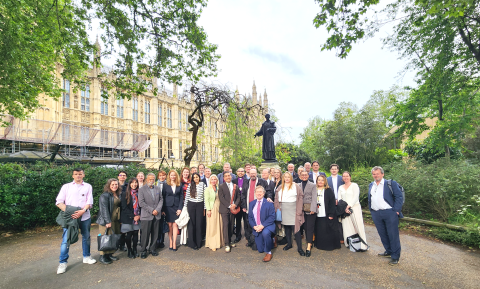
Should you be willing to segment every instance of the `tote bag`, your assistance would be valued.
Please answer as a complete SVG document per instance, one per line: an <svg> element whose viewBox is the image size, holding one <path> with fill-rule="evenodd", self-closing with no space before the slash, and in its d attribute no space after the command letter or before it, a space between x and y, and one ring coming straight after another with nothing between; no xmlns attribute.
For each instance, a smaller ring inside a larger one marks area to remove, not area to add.
<svg viewBox="0 0 480 289"><path fill-rule="evenodd" d="M277 221L281 222L282 220L282 214L280 209L279 208L276 212L276 221ZM282 189L282 193L280 197L280 200L279 200L281 204L283 194L283 190Z"/></svg>
<svg viewBox="0 0 480 289"><path fill-rule="evenodd" d="M107 228L105 231L104 235L101 235L97 236L98 250L99 251L113 251L117 250L117 245L119 241L121 235L119 234L115 234L107 235L108 229L112 230L112 228Z"/></svg>

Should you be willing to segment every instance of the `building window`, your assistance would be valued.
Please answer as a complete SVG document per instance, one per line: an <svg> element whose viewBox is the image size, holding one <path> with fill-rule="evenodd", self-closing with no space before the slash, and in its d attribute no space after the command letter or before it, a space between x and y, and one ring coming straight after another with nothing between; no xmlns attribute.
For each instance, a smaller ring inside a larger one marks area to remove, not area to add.
<svg viewBox="0 0 480 289"><path fill-rule="evenodd" d="M65 124L62 127L63 132L62 137L63 141L68 142L69 142L70 136L70 126Z"/></svg>
<svg viewBox="0 0 480 289"><path fill-rule="evenodd" d="M124 99L117 99L117 117L122 118L124 117Z"/></svg>
<svg viewBox="0 0 480 289"><path fill-rule="evenodd" d="M108 140L108 131L106 130L101 130L101 135L100 133L101 140L101 144L104 145L108 145L109 141Z"/></svg>
<svg viewBox="0 0 480 289"><path fill-rule="evenodd" d="M172 145L172 141L170 138L168 141L168 158L170 158L173 154Z"/></svg>
<svg viewBox="0 0 480 289"><path fill-rule="evenodd" d="M151 157L151 153L150 146L145 150L145 158L149 158ZM147 140L150 140L150 136L148 136Z"/></svg>
<svg viewBox="0 0 480 289"><path fill-rule="evenodd" d="M183 152L182 143L180 140L179 145L179 159L183 159Z"/></svg>
<svg viewBox="0 0 480 289"><path fill-rule="evenodd" d="M180 110L178 112L178 129L181 130L182 128L182 114Z"/></svg>
<svg viewBox="0 0 480 289"><path fill-rule="evenodd" d="M63 97L63 106L67 108L71 107L70 106L70 84L69 80L64 79L63 82L63 90L64 88Z"/></svg>
<svg viewBox="0 0 480 289"><path fill-rule="evenodd" d="M158 105L158 122L157 120L158 126L162 126L162 106L160 105Z"/></svg>
<svg viewBox="0 0 480 289"><path fill-rule="evenodd" d="M173 128L172 125L172 110L169 106L169 108L167 108L167 127L169 128Z"/></svg>
<svg viewBox="0 0 480 289"><path fill-rule="evenodd" d="M202 146L201 157L202 161L205 161L205 146L203 143Z"/></svg>
<svg viewBox="0 0 480 289"><path fill-rule="evenodd" d="M146 124L150 124L150 102L146 100L145 103L144 111L145 113L145 122Z"/></svg>
<svg viewBox="0 0 480 289"><path fill-rule="evenodd" d="M213 155L214 147L212 144L210 152L210 161L213 161Z"/></svg>
<svg viewBox="0 0 480 289"><path fill-rule="evenodd" d="M218 161L218 149L219 148L215 147L215 161Z"/></svg>
<svg viewBox="0 0 480 289"><path fill-rule="evenodd" d="M218 135L218 130L216 122L215 125L215 129L214 127L215 132L215 136L217 139Z"/></svg>
<svg viewBox="0 0 480 289"><path fill-rule="evenodd" d="M199 156L200 152L199 147L198 145L197 148L195 155L196 155L196 161L199 161Z"/></svg>
<svg viewBox="0 0 480 289"><path fill-rule="evenodd" d="M188 117L188 113L186 113L185 116L185 130L188 131L189 127Z"/></svg>
<svg viewBox="0 0 480 289"><path fill-rule="evenodd" d="M106 115L108 115L108 100L107 95L108 97L108 92L106 90L102 89L100 100L101 100L101 114Z"/></svg>
<svg viewBox="0 0 480 289"><path fill-rule="evenodd" d="M163 156L163 144L162 139L158 139L158 158L162 158Z"/></svg>
<svg viewBox="0 0 480 289"><path fill-rule="evenodd" d="M133 110L133 119L134 121L138 121L138 98L133 98L133 102L132 106Z"/></svg>
<svg viewBox="0 0 480 289"><path fill-rule="evenodd" d="M87 85L84 90L81 91L81 110L84 111L90 111L90 90L89 85Z"/></svg>

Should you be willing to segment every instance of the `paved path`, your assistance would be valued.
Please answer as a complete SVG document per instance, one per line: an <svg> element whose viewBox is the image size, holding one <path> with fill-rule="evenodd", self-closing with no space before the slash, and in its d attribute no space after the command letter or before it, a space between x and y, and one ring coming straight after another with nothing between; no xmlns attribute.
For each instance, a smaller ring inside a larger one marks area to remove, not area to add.
<svg viewBox="0 0 480 289"><path fill-rule="evenodd" d="M199 287L222 288L340 288L370 288L374 287L403 288L433 287L438 288L480 288L480 254L422 238L401 234L402 250L401 263L395 267L387 265L388 259L375 256L383 249L374 227L366 225L366 234L372 249L365 253L351 253L347 248L330 252L313 249L311 258L300 257L294 248L286 252L279 247L274 253L272 261L266 264L261 261L264 255L247 248L244 240L227 255L222 248L214 252L205 248L195 251L181 246L176 253L163 249L158 257L150 256L146 259L129 259L125 253L117 254L121 259L107 266L101 264L87 265L82 263L81 254L81 243L72 244L67 272L62 275L56 275L61 237L61 231L35 234L20 234L5 238L0 238L0 288L177 288L194 288ZM98 260L99 256L96 250L96 238L92 238L92 256ZM92 237L99 233L97 227L92 227Z"/></svg>

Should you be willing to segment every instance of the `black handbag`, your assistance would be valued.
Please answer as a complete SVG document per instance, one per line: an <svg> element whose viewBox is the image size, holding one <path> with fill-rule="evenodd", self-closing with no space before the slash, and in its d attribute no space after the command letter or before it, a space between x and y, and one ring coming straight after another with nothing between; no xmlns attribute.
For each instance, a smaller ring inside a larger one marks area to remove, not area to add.
<svg viewBox="0 0 480 289"><path fill-rule="evenodd" d="M108 230L111 229L113 233L112 228L106 228L104 235L98 235L97 238L98 247L98 251L116 251L118 246L119 241L121 236L120 234L115 234L107 235Z"/></svg>
<svg viewBox="0 0 480 289"><path fill-rule="evenodd" d="M164 218L163 227L164 228L161 228L164 234L169 232L169 226L165 219Z"/></svg>

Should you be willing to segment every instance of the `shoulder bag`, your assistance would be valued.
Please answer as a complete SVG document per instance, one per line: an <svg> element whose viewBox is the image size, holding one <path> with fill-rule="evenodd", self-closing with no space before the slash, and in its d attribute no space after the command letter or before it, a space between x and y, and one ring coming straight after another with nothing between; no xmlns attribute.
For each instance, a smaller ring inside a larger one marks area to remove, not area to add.
<svg viewBox="0 0 480 289"><path fill-rule="evenodd" d="M281 222L282 220L282 215L280 207L276 212L276 221L277 221ZM281 190L281 194L279 200L280 205L281 205L283 193L283 190Z"/></svg>
<svg viewBox="0 0 480 289"><path fill-rule="evenodd" d="M121 234L113 234L113 229L111 228L106 228L104 235L101 235L97 236L98 250L99 251L113 251L117 250L117 245L120 239ZM112 230L112 234L111 235L107 235L108 229Z"/></svg>
<svg viewBox="0 0 480 289"><path fill-rule="evenodd" d="M230 208L230 212L235 215L240 212L240 207L238 206L236 206L235 209L231 207ZM233 187L232 198L231 202L233 205L234 201L236 188L236 184L233 184Z"/></svg>

